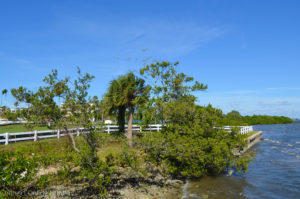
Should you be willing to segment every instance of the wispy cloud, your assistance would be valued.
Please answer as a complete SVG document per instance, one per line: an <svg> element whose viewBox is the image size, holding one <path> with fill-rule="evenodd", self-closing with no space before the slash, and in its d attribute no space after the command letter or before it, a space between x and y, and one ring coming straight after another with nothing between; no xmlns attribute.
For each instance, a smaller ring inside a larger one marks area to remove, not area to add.
<svg viewBox="0 0 300 199"><path fill-rule="evenodd" d="M273 97L265 95L214 95L208 93L200 95L198 104L206 105L209 103L213 104L213 106L220 108L226 113L232 110L238 110L241 114L246 115L260 114L273 115L283 115L295 118L295 117L300 118L300 97L285 97L273 96Z"/></svg>
<svg viewBox="0 0 300 199"><path fill-rule="evenodd" d="M207 42L219 38L224 35L229 31L229 28L222 26L202 26L195 23L184 21L165 21L158 19L146 19L144 18L127 20L126 22L109 23L101 21L95 21L80 19L69 18L67 22L65 21L58 23L56 28L58 28L66 34L70 34L88 37L96 42L108 42L110 47L111 46L117 47L122 54L113 56L117 56L135 56L134 53L141 53L140 49L148 48L147 55L156 56L180 56L196 49Z"/></svg>
<svg viewBox="0 0 300 199"><path fill-rule="evenodd" d="M11 65L15 65L18 68L31 70L33 69L37 69L39 68L34 66L32 61L28 59L18 57L4 52L0 52L0 57L2 64L5 63L9 66ZM3 66L6 67L8 66Z"/></svg>
<svg viewBox="0 0 300 199"><path fill-rule="evenodd" d="M198 25L192 23L180 22L173 22L154 21L148 22L139 26L134 26L130 28L135 30L135 32L142 32L142 38L139 34L134 40L130 39L134 47L145 47L149 48L150 52L161 55L180 55L188 53L196 49L205 43L215 39L226 33L226 30L222 27L202 27Z"/></svg>
<svg viewBox="0 0 300 199"><path fill-rule="evenodd" d="M300 87L275 87L271 88L267 88L267 90L283 90L281 91L288 90L300 90Z"/></svg>
<svg viewBox="0 0 300 199"><path fill-rule="evenodd" d="M257 105L265 109L266 108L270 109L268 108L280 107L293 105L293 103L290 103L292 102L285 100L281 100L283 101L276 101L272 102L268 101L262 101L258 102L258 104Z"/></svg>
<svg viewBox="0 0 300 199"><path fill-rule="evenodd" d="M209 94L216 95L240 95L253 94L261 92L258 90L233 90L231 91L217 92L213 92Z"/></svg>

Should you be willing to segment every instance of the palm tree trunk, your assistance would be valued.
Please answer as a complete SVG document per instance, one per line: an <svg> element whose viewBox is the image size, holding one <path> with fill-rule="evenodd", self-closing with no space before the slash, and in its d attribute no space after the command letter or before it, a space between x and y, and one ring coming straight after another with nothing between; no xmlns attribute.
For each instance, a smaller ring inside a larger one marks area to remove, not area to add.
<svg viewBox="0 0 300 199"><path fill-rule="evenodd" d="M119 108L118 116L117 120L118 118L119 131L120 133L124 133L125 131L125 117L126 107L124 106L120 107Z"/></svg>
<svg viewBox="0 0 300 199"><path fill-rule="evenodd" d="M129 108L129 118L128 122L127 137L128 139L132 139L132 125L133 119L134 109L131 105Z"/></svg>

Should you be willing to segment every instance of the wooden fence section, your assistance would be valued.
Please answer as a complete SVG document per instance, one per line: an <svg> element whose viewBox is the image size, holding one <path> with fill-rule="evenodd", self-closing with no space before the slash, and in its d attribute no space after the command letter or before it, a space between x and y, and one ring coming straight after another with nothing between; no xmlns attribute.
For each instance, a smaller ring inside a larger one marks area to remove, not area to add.
<svg viewBox="0 0 300 199"><path fill-rule="evenodd" d="M8 145L9 143L16 142L26 141L30 140L32 141L36 141L39 139L54 138L58 138L68 135L64 130L48 130L44 131L40 131L26 132L12 133L8 133L0 134L0 144L3 144ZM148 127L143 129L141 126L137 125L133 125L132 129L134 130L132 131L159 131L163 128L161 124L153 124L148 126ZM82 128L77 128L79 129L69 129L69 133L71 133L78 136L83 133L87 133L87 130ZM115 132L119 131L118 130L118 126L111 125L107 126L104 126L104 131L108 133ZM127 128L127 124L125 127Z"/></svg>

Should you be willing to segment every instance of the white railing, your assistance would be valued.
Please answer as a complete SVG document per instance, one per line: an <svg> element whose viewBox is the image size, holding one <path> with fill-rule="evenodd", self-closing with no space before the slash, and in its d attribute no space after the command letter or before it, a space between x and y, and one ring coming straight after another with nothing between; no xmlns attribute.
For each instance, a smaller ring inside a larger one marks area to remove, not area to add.
<svg viewBox="0 0 300 199"><path fill-rule="evenodd" d="M252 132L253 130L253 126L223 126L222 128L226 131L231 131L232 128L236 127L240 128L240 132L238 133L243 134L245 134L249 132Z"/></svg>
<svg viewBox="0 0 300 199"><path fill-rule="evenodd" d="M143 129L141 126L137 125L133 125L132 128L133 131L157 131L157 132L161 130L162 129L162 125L160 124L152 124L150 125L149 125L145 128ZM112 132L117 132L119 130L117 125L108 125L104 127L105 129L104 131L109 133ZM125 129L127 129L127 125L125 125Z"/></svg>
<svg viewBox="0 0 300 199"><path fill-rule="evenodd" d="M40 139L53 138L58 138L68 135L68 133L63 130L48 130L44 131L40 131L26 132L12 133L8 133L0 134L0 144L4 144L7 145L11 142L16 142L32 140L32 141L36 141ZM133 125L132 128L133 131L159 131L163 128L161 124L153 124L148 126L148 127L143 129L141 126L137 125ZM79 129L69 129L69 133L71 133L78 136L83 133L87 133L87 130L82 128L77 128ZM118 131L118 126L110 125L103 127L105 132L109 133ZM127 125L124 127L127 128Z"/></svg>
<svg viewBox="0 0 300 199"><path fill-rule="evenodd" d="M68 133L63 130L48 130L44 131L23 132L17 133L8 133L0 134L0 144L4 144L6 145L10 143L11 142L16 142L25 141L29 140L36 141L40 139L53 138L58 138L68 135ZM138 125L134 125L132 126L132 130L136 132L139 131L159 131L163 128L161 124L152 124L143 129L142 127ZM109 133L118 131L118 126L116 125L108 125L103 127L105 132ZM238 126L240 129L240 134L244 134L253 131L253 127L251 126ZM69 129L69 133L71 133L78 136L83 133L87 132L88 131L82 128L77 128L79 129ZM227 131L231 131L232 126L224 126L223 129ZM124 127L127 128L127 125Z"/></svg>
<svg viewBox="0 0 300 199"><path fill-rule="evenodd" d="M3 126L7 125L18 124L26 123L26 121L12 121L0 120L0 126L3 125Z"/></svg>

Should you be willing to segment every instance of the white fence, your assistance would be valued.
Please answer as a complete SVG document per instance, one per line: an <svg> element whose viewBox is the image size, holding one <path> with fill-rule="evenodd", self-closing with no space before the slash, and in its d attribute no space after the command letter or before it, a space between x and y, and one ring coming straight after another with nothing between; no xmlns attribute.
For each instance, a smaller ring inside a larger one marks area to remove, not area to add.
<svg viewBox="0 0 300 199"><path fill-rule="evenodd" d="M137 125L133 125L132 128L133 131L157 131L157 132L161 130L162 129L162 125L160 124L152 124L150 125L146 128L143 129L141 126ZM112 132L117 132L119 130L117 125L107 125L109 126L105 126L105 130L104 131L109 133ZM125 125L125 129L127 129L127 125Z"/></svg>
<svg viewBox="0 0 300 199"><path fill-rule="evenodd" d="M48 130L44 131L40 131L26 132L12 133L8 133L0 134L0 144L4 144L6 145L12 142L29 141L27 140L37 141L38 139L55 138L59 138L68 135L64 130ZM141 126L137 125L133 125L132 128L133 131L159 131L163 128L161 124L153 124L148 126L148 127L143 129ZM69 133L71 133L78 136L83 133L84 133L88 132L86 130L82 128L77 128L79 129L69 129ZM104 131L108 133L115 132L119 131L118 130L118 126L108 125L110 126L104 126ZM125 127L127 128L127 124Z"/></svg>
<svg viewBox="0 0 300 199"><path fill-rule="evenodd" d="M4 144L6 145L12 142L16 142L25 141L29 140L36 141L39 139L54 138L59 138L67 135L67 133L63 130L47 130L45 131L21 132L19 133L8 133L0 134L0 144ZM148 126L148 127L143 129L141 126L137 125L133 125L132 128L133 131L159 131L163 128L161 124L153 124ZM115 132L119 131L118 130L118 126L116 125L107 125L109 126L104 126L104 131L108 133ZM77 128L79 129L69 129L70 133L71 133L78 136L83 133L84 133L88 132L86 130L82 128ZM240 133L243 134L253 131L253 127L251 126L238 126L240 129ZM224 126L223 129L227 131L231 131L232 126ZM127 124L125 127L127 128Z"/></svg>
<svg viewBox="0 0 300 199"><path fill-rule="evenodd" d="M236 127L240 128L240 132L238 133L243 134L247 134L245 133L252 132L253 130L253 126L223 126L223 129L227 131L232 131L230 130L234 127Z"/></svg>
<svg viewBox="0 0 300 199"><path fill-rule="evenodd" d="M7 125L18 124L26 123L26 121L14 121L0 120L0 126L3 125L3 126Z"/></svg>

